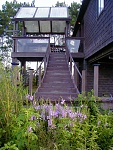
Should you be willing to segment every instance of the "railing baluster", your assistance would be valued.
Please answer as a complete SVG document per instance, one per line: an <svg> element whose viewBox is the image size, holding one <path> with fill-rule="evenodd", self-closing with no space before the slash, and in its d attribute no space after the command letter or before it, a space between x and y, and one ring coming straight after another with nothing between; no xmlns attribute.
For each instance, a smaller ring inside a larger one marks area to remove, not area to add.
<svg viewBox="0 0 113 150"><path fill-rule="evenodd" d="M33 69L30 69L29 72L29 93L32 97L32 93L33 81Z"/></svg>
<svg viewBox="0 0 113 150"><path fill-rule="evenodd" d="M72 60L70 56L70 71L72 75Z"/></svg>
<svg viewBox="0 0 113 150"><path fill-rule="evenodd" d="M44 73L45 75L46 67L46 58L45 56L44 63Z"/></svg>
<svg viewBox="0 0 113 150"><path fill-rule="evenodd" d="M39 87L41 84L41 65L39 68Z"/></svg>
<svg viewBox="0 0 113 150"><path fill-rule="evenodd" d="M77 89L78 94L79 93L77 85L78 83L77 82L78 78L78 74L82 80L82 76L75 62L74 61L72 56L68 48L66 50L67 61L69 66L69 61L70 63L70 72L73 79L74 84ZM72 70L72 64L74 68L73 69L75 70ZM73 75L71 74L74 73ZM74 71L74 72L73 73L73 71ZM73 76L74 76L74 77L73 78Z"/></svg>

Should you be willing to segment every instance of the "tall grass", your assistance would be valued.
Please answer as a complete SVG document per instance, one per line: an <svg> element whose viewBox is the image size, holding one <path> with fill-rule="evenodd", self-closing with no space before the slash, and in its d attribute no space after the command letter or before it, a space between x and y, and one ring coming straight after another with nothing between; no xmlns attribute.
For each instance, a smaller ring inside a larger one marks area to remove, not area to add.
<svg viewBox="0 0 113 150"><path fill-rule="evenodd" d="M13 122L14 118L18 116L21 111L21 110L23 106L23 101L27 91L24 90L21 84L20 85L19 87L15 87L13 84L12 79L12 72L10 71L6 71L2 65L0 63L0 141L4 141L4 143L12 139L12 130ZM1 142L0 144L2 145L3 143Z"/></svg>

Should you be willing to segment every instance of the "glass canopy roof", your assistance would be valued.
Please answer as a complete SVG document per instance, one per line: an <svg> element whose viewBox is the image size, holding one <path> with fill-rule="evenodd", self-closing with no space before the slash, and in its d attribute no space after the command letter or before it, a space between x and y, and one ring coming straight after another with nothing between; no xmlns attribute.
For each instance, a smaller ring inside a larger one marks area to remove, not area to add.
<svg viewBox="0 0 113 150"><path fill-rule="evenodd" d="M24 27L26 28L26 32L29 33L43 33L47 34L49 33L54 34L59 33L64 34L66 25L66 21L70 21L71 20L69 15L68 8L69 7L21 7L14 18L12 19L15 21L23 21L24 23Z"/></svg>

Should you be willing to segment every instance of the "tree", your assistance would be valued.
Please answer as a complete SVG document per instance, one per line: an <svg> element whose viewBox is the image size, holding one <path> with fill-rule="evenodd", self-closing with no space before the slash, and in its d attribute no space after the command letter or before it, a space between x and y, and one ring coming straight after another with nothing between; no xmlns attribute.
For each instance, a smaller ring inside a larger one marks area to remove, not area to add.
<svg viewBox="0 0 113 150"><path fill-rule="evenodd" d="M69 13L71 17L72 21L71 19L71 27L73 28L77 19L78 13L80 8L80 4L76 3L77 2L73 2L73 4L72 2L70 7L69 5Z"/></svg>
<svg viewBox="0 0 113 150"><path fill-rule="evenodd" d="M77 18L78 12L80 8L80 4L75 2L71 3L71 6L68 7L68 5L64 3L66 2L61 2L61 4L58 0L57 3L56 2L55 7L67 7L69 8L69 12L70 16L72 20L71 21L71 27L73 28Z"/></svg>
<svg viewBox="0 0 113 150"><path fill-rule="evenodd" d="M13 43L11 38L12 32L7 32L7 30L13 30L13 23L11 22L11 18L15 16L20 7L30 6L30 4L28 3L17 3L17 1L15 0L12 2L7 2L6 0L5 4L2 5L2 10L0 10L0 35L1 41L0 45L1 43L0 48L0 60L5 61L11 60L9 59L10 57L9 51L10 52L12 48L12 43ZM19 29L20 28L23 26L19 25Z"/></svg>
<svg viewBox="0 0 113 150"><path fill-rule="evenodd" d="M57 3L56 2L55 7L66 7L67 5L66 6L65 1L60 3L58 0Z"/></svg>

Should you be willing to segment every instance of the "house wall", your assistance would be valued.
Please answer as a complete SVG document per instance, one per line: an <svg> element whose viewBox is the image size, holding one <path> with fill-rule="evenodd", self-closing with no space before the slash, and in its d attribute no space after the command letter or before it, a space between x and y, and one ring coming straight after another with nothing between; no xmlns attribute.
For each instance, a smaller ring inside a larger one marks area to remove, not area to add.
<svg viewBox="0 0 113 150"><path fill-rule="evenodd" d="M104 96L102 95L109 96L110 96L111 93L113 96L113 64L100 64L99 69L99 96Z"/></svg>
<svg viewBox="0 0 113 150"><path fill-rule="evenodd" d="M106 64L100 64L99 69L99 88L98 92L99 91L98 95L101 97L102 96L110 96L111 93L113 96L113 64L108 64L110 65ZM92 90L93 89L94 75L94 66L92 65L88 65L87 70L87 92Z"/></svg>
<svg viewBox="0 0 113 150"><path fill-rule="evenodd" d="M104 9L98 17L98 9L97 0L90 0L89 6L88 7L84 16L84 39L85 37L84 50L85 58L87 58L107 45L112 41L113 41L113 4L112 0L105 0L105 5Z"/></svg>

